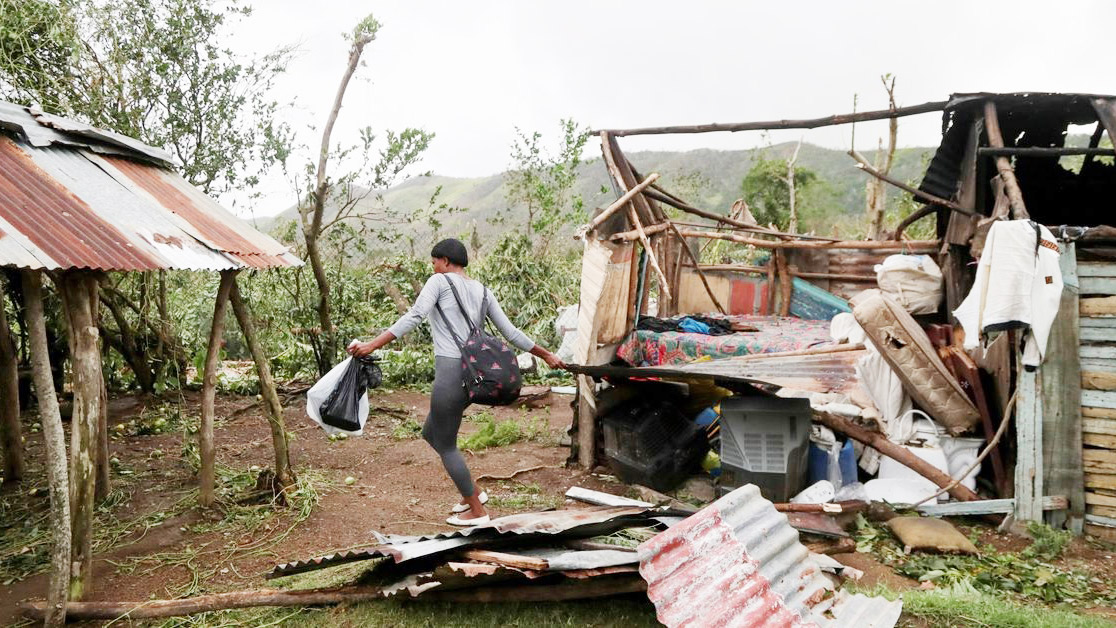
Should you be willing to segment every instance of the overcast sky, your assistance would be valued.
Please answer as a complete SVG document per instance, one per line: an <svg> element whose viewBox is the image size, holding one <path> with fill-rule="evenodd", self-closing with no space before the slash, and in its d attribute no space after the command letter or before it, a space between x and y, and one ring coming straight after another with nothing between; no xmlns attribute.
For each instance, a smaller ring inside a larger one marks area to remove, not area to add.
<svg viewBox="0 0 1116 628"><path fill-rule="evenodd" d="M506 169L516 126L555 138L558 120L566 116L595 129L812 117L851 111L854 94L859 94L859 110L886 108L886 97L878 78L888 72L896 75L900 106L945 99L952 91L1037 91L1116 92L1112 61L1116 3L1099 0L1021 1L767 1L763 2L663 1L426 1L256 0L254 15L232 26L229 45L240 52L263 54L282 45L297 45L298 52L275 92L280 101L296 103L282 114L307 144L318 145L317 133L331 105L349 48L341 35L371 11L383 25L349 91L333 137L355 139L356 129L370 125L377 131L417 126L437 135L420 168L451 176L485 176ZM713 148L738 149L800 138L802 131L786 131L766 138L755 132L622 138L624 150ZM940 134L940 115L927 114L900 121L899 145L935 145ZM294 192L279 178L268 180L256 213L269 215L289 205ZM807 142L848 148L849 127L806 131ZM872 148L885 122L857 125L858 148ZM592 141L586 156L599 156L598 144Z"/></svg>

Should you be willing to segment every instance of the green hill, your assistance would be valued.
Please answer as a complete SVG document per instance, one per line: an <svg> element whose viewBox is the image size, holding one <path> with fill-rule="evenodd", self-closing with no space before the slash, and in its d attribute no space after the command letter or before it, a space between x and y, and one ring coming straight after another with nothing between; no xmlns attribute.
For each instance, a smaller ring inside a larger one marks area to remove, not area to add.
<svg viewBox="0 0 1116 628"><path fill-rule="evenodd" d="M485 177L461 178L435 175L416 177L380 193L370 193L361 203L362 208L389 207L401 215L410 216L428 207L432 195L441 186L437 203L464 209L440 218L443 225L439 233L453 235L469 233L475 224L482 238L486 239L512 228L521 228L525 219L524 207L509 207L506 197L505 175L501 173ZM784 143L761 149L730 151L703 149L682 152L648 151L627 153L628 158L641 173L660 172L660 185L694 205L711 211L726 212L741 195L741 182L757 157L788 159L795 148L793 143ZM819 177L811 198L824 205L822 221L814 227L825 228L863 212L866 175L855 168L853 160L842 151L803 143L797 164L814 171ZM581 195L588 210L608 205L615 197L600 157L581 164L575 192ZM920 179L933 148L907 148L897 150L891 176L904 181ZM429 238L432 230L422 221L414 221L401 229L419 242ZM267 229L298 217L293 206L269 221L260 219L260 227ZM509 218L502 225L490 223L504 211ZM903 192L889 190L891 200ZM871 161L875 152L869 151L864 154Z"/></svg>

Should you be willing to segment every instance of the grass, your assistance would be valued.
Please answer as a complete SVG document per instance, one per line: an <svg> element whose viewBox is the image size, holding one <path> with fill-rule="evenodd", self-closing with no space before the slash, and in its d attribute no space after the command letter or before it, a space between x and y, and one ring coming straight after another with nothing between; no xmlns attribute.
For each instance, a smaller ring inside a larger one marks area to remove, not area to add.
<svg viewBox="0 0 1116 628"><path fill-rule="evenodd" d="M559 508L566 501L563 495L546 495L538 484L530 483L508 485L505 481L499 485L502 490L510 490L511 494L503 493L498 494L494 492L490 495L489 505L496 508L516 510L542 510Z"/></svg>
<svg viewBox="0 0 1116 628"><path fill-rule="evenodd" d="M1041 605L1006 599L1000 596L982 592L971 587L959 586L923 591L910 591L902 593L904 618L921 620L926 624L901 621L899 625L964 626L1015 628L1098 628L1104 626L1116 626L1112 620L1096 615L1080 614L1068 608L1051 609ZM886 588L878 587L874 589L858 591L867 595L880 595L895 600L900 594Z"/></svg>
<svg viewBox="0 0 1116 628"><path fill-rule="evenodd" d="M470 451L481 451L489 448L506 446L523 441L540 441L551 434L546 418L539 416L528 419L525 413L518 419L510 419L498 422L489 412L483 412L470 418L471 421L477 423L480 427L471 435L458 437L458 449Z"/></svg>
<svg viewBox="0 0 1116 628"><path fill-rule="evenodd" d="M412 418L408 418L396 423L392 430L391 435L394 440L409 440L419 438L421 435L423 427L421 423Z"/></svg>

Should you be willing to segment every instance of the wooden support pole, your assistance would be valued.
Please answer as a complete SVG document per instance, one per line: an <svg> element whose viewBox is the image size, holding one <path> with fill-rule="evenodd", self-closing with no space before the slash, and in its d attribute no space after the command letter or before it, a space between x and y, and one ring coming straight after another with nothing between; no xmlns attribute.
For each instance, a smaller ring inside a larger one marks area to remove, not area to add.
<svg viewBox="0 0 1116 628"><path fill-rule="evenodd" d="M234 278L230 290L230 300L237 320L253 357L260 383L260 390L267 412L272 435L275 463L274 472L281 491L294 484L294 475L291 467L282 407L270 369L269 361L256 333L249 309L243 300L237 283Z"/></svg>
<svg viewBox="0 0 1116 628"><path fill-rule="evenodd" d="M784 317L789 315L793 293L793 280L789 270L785 252L781 249L776 249L774 262L775 262L778 275L778 281L780 289L780 298L779 315Z"/></svg>
<svg viewBox="0 0 1116 628"><path fill-rule="evenodd" d="M908 467L940 487L945 488L954 482L949 475L914 455L902 447L889 441L885 435L877 432L871 432L854 424L843 418L824 412L814 412L814 420L877 450L882 454ZM950 495L961 501L970 501L979 500L978 496L962 484L958 484L949 490Z"/></svg>
<svg viewBox="0 0 1116 628"><path fill-rule="evenodd" d="M1092 156L1116 156L1116 150L1109 148L1087 147L1003 147L999 148L991 147L980 147L977 155L994 157L1005 156L1030 157L1055 157L1079 155Z"/></svg>
<svg viewBox="0 0 1116 628"><path fill-rule="evenodd" d="M657 134L686 134L716 132L733 132L757 130L790 129L807 129L874 120L889 119L943 110L948 103L944 101L934 101L917 105L883 110L841 114L812 119L767 121L740 123L718 123L699 125L688 125L619 129L595 132L610 134L615 137Z"/></svg>
<svg viewBox="0 0 1116 628"><path fill-rule="evenodd" d="M25 312L33 380L46 453L46 472L50 495L50 526L52 537L49 583L46 603L42 603L42 614L39 618L48 626L60 626L65 623L71 564L71 517L65 440L49 357L42 293L41 274L36 271L22 271L22 281L26 311Z"/></svg>
<svg viewBox="0 0 1116 628"><path fill-rule="evenodd" d="M581 234L595 229L617 211L626 205L637 195L659 178L659 173L651 173L648 177L623 194L623 195L590 221L588 225L579 230Z"/></svg>
<svg viewBox="0 0 1116 628"><path fill-rule="evenodd" d="M675 234L681 247L691 261L695 270L703 284L711 300L721 314L727 314L727 311L717 298L712 289L705 274L702 269L698 259L691 249L689 244L681 234L676 226L667 219L666 223Z"/></svg>
<svg viewBox="0 0 1116 628"><path fill-rule="evenodd" d="M639 239L648 256L653 268L656 272L660 282L660 290L668 300L671 296L669 284L659 262L649 239L643 228L635 207L629 206L629 217L639 235Z"/></svg>
<svg viewBox="0 0 1116 628"><path fill-rule="evenodd" d="M58 281L69 325L73 387L74 393L71 429L70 486L72 530L71 546L73 566L70 576L70 600L79 600L93 589L92 531L96 488L96 466L99 453L98 426L100 419L103 384L98 342L99 330L92 316L91 296L96 294L96 277L80 271L64 271Z"/></svg>
<svg viewBox="0 0 1116 628"><path fill-rule="evenodd" d="M213 505L215 498L215 469L214 408L217 377L217 360L222 340L229 296L237 273L234 269L221 272L219 285L214 305L214 312L209 337L205 362L201 398L201 413L199 435L200 466L199 471L199 506L206 507Z"/></svg>
<svg viewBox="0 0 1116 628"><path fill-rule="evenodd" d="M726 240L768 249L837 249L891 251L917 253L932 253L937 251L940 245L938 241L817 241L778 241L766 240L729 233L691 229L679 229L681 235L685 237L696 237Z"/></svg>
<svg viewBox="0 0 1116 628"><path fill-rule="evenodd" d="M930 204L941 206L966 215L976 215L973 211L963 208L955 202L925 192L901 182L882 173L875 169L861 154L854 150L849 150L848 154L857 162L857 168L916 197Z"/></svg>
<svg viewBox="0 0 1116 628"><path fill-rule="evenodd" d="M109 462L108 429L108 397L101 363L102 357L100 337L98 333L97 352L97 366L93 383L99 396L97 419L96 445L97 453L95 460L96 481L94 495L95 502L99 503L109 496L111 481L111 471ZM88 294L91 324L101 329L100 310L100 281L104 276L103 272L86 275L84 287Z"/></svg>
<svg viewBox="0 0 1116 628"><path fill-rule="evenodd" d="M5 292L0 284L0 454L3 458L3 482L19 482L25 473L20 416L18 358L14 341L5 308Z"/></svg>
<svg viewBox="0 0 1116 628"><path fill-rule="evenodd" d="M1029 214L1026 209L1020 187L1008 157L1000 155L995 158L996 167L1003 182L1012 208L1014 219L1029 219ZM1003 149L1005 146L998 119L997 109L994 100L986 100L984 106L984 112L985 128L989 143L993 149Z"/></svg>
<svg viewBox="0 0 1116 628"><path fill-rule="evenodd" d="M700 209L688 204L669 193L657 185L653 185L643 193L648 197L692 215L704 218L745 231L787 239L797 239L827 241L835 241L835 239L805 234L792 234L743 222L724 215Z"/></svg>

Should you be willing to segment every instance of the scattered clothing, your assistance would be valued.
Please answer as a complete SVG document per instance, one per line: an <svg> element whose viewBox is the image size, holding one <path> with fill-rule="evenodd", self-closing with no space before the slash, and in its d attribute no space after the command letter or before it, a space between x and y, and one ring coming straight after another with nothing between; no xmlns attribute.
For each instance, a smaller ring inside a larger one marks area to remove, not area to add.
<svg viewBox="0 0 1116 628"><path fill-rule="evenodd" d="M994 222L989 232L971 291L953 314L965 329L965 349L976 348L984 334L1012 329L1025 329L1023 359L1024 365L1032 369L1040 364L1044 356L1051 326L1058 312L1063 284L1059 263L1060 249L1054 237L1046 227L1028 220Z"/></svg>
<svg viewBox="0 0 1116 628"><path fill-rule="evenodd" d="M654 317L641 317L636 326L636 330L646 330L660 333L667 332L698 333L717 336L733 333L732 323L727 320L701 316L688 316L682 318L666 319Z"/></svg>

